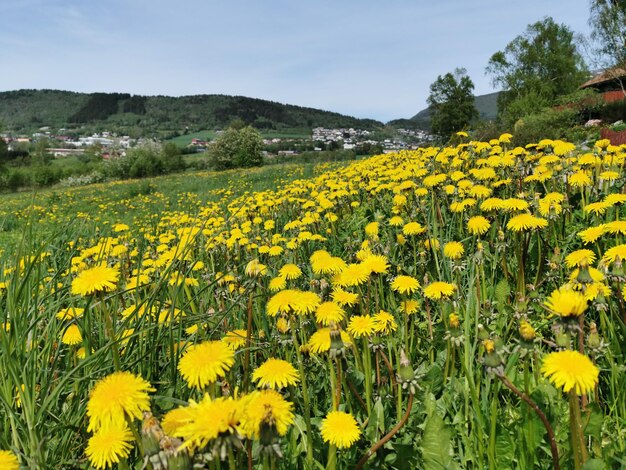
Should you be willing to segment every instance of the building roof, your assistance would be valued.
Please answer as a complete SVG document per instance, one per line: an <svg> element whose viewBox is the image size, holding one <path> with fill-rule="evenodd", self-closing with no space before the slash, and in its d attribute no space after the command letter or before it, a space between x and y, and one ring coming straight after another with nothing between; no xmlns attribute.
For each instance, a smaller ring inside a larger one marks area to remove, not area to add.
<svg viewBox="0 0 626 470"><path fill-rule="evenodd" d="M578 88L582 89L597 86L609 82L613 81L619 78L626 78L626 70L622 68L617 67L615 68L608 69L596 75L592 78L583 84Z"/></svg>

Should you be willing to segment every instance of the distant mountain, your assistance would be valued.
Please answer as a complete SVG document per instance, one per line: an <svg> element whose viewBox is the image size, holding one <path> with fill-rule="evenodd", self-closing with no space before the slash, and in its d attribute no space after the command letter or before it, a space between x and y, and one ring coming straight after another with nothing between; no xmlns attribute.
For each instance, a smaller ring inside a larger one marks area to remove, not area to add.
<svg viewBox="0 0 626 470"><path fill-rule="evenodd" d="M479 113L480 119L487 120L495 120L497 113L497 98L500 92L495 92L488 94L475 96L474 98L476 107ZM399 119L388 123L388 125L395 127L407 126L413 123L414 128L426 130L430 130L431 113L430 108L426 108L417 113L417 114L409 119Z"/></svg>
<svg viewBox="0 0 626 470"><path fill-rule="evenodd" d="M316 127L375 129L382 127L383 123L368 119L359 119L328 111L239 96L215 95L200 95L176 97L131 95L124 93L81 93L53 90L19 90L0 92L0 127L6 131L29 132L45 127L88 130L105 130L151 136L171 136L186 129L188 131L223 128L237 118L262 130L296 128L310 129Z"/></svg>

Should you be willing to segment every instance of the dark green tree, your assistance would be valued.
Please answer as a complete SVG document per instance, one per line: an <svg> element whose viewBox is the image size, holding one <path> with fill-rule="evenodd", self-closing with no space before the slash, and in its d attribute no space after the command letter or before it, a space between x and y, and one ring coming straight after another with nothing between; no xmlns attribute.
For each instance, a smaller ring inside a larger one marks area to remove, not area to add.
<svg viewBox="0 0 626 470"><path fill-rule="evenodd" d="M234 127L230 127L217 137L211 147L210 154L213 167L217 170L223 170L233 168L260 166L263 162L262 152L263 146L263 140L259 132L250 126L247 126L240 129Z"/></svg>
<svg viewBox="0 0 626 470"><path fill-rule="evenodd" d="M8 147L5 141L1 136L0 138L0 164L8 159L9 155L8 154Z"/></svg>
<svg viewBox="0 0 626 470"><path fill-rule="evenodd" d="M552 18L548 17L529 25L524 33L513 39L504 49L493 54L489 61L486 71L491 77L494 85L502 88L498 101L498 117L505 126L510 127L521 117L537 112L546 107L553 105L557 97L573 92L589 75L583 58L575 42L575 35L569 27L563 24L557 24Z"/></svg>
<svg viewBox="0 0 626 470"><path fill-rule="evenodd" d="M431 110L431 129L434 134L444 139L449 138L453 133L467 128L471 121L478 117L478 113L475 107L473 94L474 86L472 80L467 76L465 68L457 68L454 72L439 76L430 86L430 93L427 102Z"/></svg>

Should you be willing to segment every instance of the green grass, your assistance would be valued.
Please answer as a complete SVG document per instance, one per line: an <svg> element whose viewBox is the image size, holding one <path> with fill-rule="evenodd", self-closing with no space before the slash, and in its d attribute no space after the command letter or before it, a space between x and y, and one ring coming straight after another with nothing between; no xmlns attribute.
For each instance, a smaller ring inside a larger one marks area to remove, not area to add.
<svg viewBox="0 0 626 470"><path fill-rule="evenodd" d="M208 140L213 140L215 137L215 131L211 130L204 130L196 132L176 137L169 139L169 142L172 142L182 148L188 146L194 138L207 141Z"/></svg>

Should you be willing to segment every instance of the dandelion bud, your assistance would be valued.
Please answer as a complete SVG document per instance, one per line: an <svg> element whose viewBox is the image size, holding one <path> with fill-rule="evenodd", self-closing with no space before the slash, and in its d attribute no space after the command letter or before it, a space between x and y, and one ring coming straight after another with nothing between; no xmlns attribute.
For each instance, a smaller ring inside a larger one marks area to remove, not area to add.
<svg viewBox="0 0 626 470"><path fill-rule="evenodd" d="M587 338L587 344L590 349L599 349L602 345L602 340L598 332L595 322L590 323L590 329L589 334Z"/></svg>
<svg viewBox="0 0 626 470"><path fill-rule="evenodd" d="M593 282L593 280L590 274L587 263L585 262L580 264L579 271L577 278L577 282L578 282L582 284L588 284Z"/></svg>
<svg viewBox="0 0 626 470"><path fill-rule="evenodd" d="M450 328L454 329L458 329L460 325L459 318L455 313L451 313L449 316L449 322Z"/></svg>
<svg viewBox="0 0 626 470"><path fill-rule="evenodd" d="M525 320L520 321L519 331L520 335L525 341L530 342L534 340L536 336L536 332L534 328Z"/></svg>
<svg viewBox="0 0 626 470"><path fill-rule="evenodd" d="M616 256L616 258L612 266L612 272L611 270L612 275L621 277L624 276L624 272L622 260L619 256Z"/></svg>
<svg viewBox="0 0 626 470"><path fill-rule="evenodd" d="M489 334L481 323L478 326L478 339L483 340L484 340L488 339L489 335Z"/></svg>
<svg viewBox="0 0 626 470"><path fill-rule="evenodd" d="M330 331L330 338L331 340L329 352L330 357L333 358L342 357L345 351L345 346L341 336L341 332L337 326L333 322Z"/></svg>
<svg viewBox="0 0 626 470"><path fill-rule="evenodd" d="M145 456L151 456L160 452L160 441L165 435L158 420L153 416L151 412L144 412L141 433L142 440Z"/></svg>
<svg viewBox="0 0 626 470"><path fill-rule="evenodd" d="M398 373L399 378L399 382L403 383L407 383L413 381L415 375L410 362L405 353L403 349L400 352L400 365Z"/></svg>
<svg viewBox="0 0 626 470"><path fill-rule="evenodd" d="M558 347L561 348L568 348L570 344L570 336L568 333L561 330L555 334L555 341Z"/></svg>
<svg viewBox="0 0 626 470"><path fill-rule="evenodd" d="M289 322L286 318L282 317L278 319L277 324L277 328L279 332L283 334L287 333L290 329L290 324Z"/></svg>
<svg viewBox="0 0 626 470"><path fill-rule="evenodd" d="M493 340L489 339L484 339L483 342L483 346L485 347L485 351L489 354L493 353L495 350L495 343Z"/></svg>

